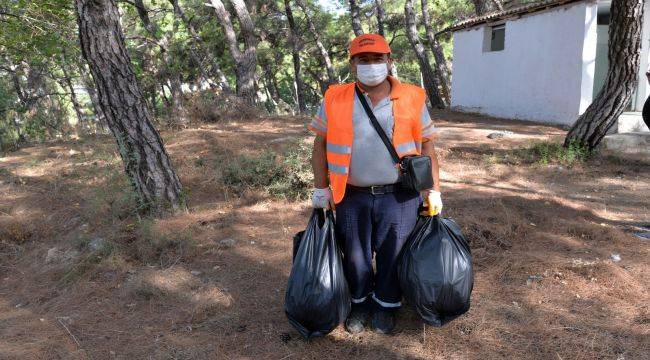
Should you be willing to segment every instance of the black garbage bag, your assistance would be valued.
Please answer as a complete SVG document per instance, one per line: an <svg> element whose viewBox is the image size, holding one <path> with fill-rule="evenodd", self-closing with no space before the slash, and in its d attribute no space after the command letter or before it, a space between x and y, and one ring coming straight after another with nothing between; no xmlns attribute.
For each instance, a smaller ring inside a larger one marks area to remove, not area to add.
<svg viewBox="0 0 650 360"><path fill-rule="evenodd" d="M301 231L297 233L296 233L293 238L293 250L292 263L294 262L303 236L305 232L306 231Z"/></svg>
<svg viewBox="0 0 650 360"><path fill-rule="evenodd" d="M351 298L347 282L344 275L340 249L335 237L334 226L334 218L331 210L315 209L310 219L307 227L299 239L293 239L297 248L285 295L285 312L291 324L306 338L324 336L330 332L346 319L350 311L351 305Z"/></svg>
<svg viewBox="0 0 650 360"><path fill-rule="evenodd" d="M470 297L473 287L473 273L471 252L466 240L461 233L459 226L450 218L420 216L416 225L402 251L398 273L403 295L409 304L413 305L425 323L438 327L445 324L468 311L470 307Z"/></svg>

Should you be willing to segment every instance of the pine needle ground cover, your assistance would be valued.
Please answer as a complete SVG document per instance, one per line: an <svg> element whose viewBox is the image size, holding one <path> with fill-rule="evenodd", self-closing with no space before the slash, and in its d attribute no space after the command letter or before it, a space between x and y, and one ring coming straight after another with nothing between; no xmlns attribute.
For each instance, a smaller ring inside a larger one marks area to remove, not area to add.
<svg viewBox="0 0 650 360"><path fill-rule="evenodd" d="M559 128L444 112L432 114L440 131L436 144L442 166L444 213L458 221L471 244L476 274L471 311L442 329L424 327L408 305L400 312L397 333L389 338L368 332L353 337L339 328L326 338L304 342L290 326L283 313L284 292L291 265L291 236L305 226L309 213L309 150L312 138L305 128L307 118L285 117L224 121L162 132L163 139L186 192L190 212L157 220L140 216L110 135L25 147L0 157L0 358L17 359L43 358L116 359L306 358L365 359L389 358L464 359L522 358L531 359L642 359L649 353L650 245L632 235L650 223L650 168L646 165L603 159L596 154L567 161L563 151L555 148L565 134ZM505 128L513 134L494 140L486 136Z"/></svg>

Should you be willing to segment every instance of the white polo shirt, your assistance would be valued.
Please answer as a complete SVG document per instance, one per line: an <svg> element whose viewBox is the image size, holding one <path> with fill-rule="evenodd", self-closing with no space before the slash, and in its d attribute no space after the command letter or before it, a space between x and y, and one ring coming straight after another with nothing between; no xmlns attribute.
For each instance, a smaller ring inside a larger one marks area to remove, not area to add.
<svg viewBox="0 0 650 360"><path fill-rule="evenodd" d="M386 147L374 128L359 99L355 94L353 110L353 128L354 134L348 178L347 182L352 185L364 187L378 185L392 184L399 181L399 173ZM379 102L373 107L368 95L364 94L368 103L372 108L374 114L388 138L392 140L394 124L393 102L389 96ZM431 119L425 103L421 111L420 122L422 129L422 138L433 139L436 130ZM310 126L318 135L326 136L327 128L327 119L324 104L321 104L315 119L311 122Z"/></svg>

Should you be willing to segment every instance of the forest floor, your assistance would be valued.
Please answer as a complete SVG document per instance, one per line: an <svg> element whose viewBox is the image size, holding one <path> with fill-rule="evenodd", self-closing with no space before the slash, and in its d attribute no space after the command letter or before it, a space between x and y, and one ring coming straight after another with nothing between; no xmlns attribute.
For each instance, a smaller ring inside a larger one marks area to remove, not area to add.
<svg viewBox="0 0 650 360"><path fill-rule="evenodd" d="M539 141L561 141L565 132L559 128L448 112L434 113L441 138L436 142L442 167L444 214L458 221L473 251L475 282L471 311L442 328L424 327L408 305L399 314L396 334L389 337L368 332L351 336L340 327L324 338L304 341L289 324L283 312L284 292L291 265L291 237L305 226L310 212L308 200L290 201L274 198L261 191L248 191L239 197L224 189L222 175L225 162L242 154L254 155L279 150L296 139L307 144L312 140L305 126L307 118L282 117L243 122L198 125L182 130L161 132L188 196L190 212L160 220L139 219L132 209L132 201L111 136L90 137L26 147L0 158L0 359L323 359L425 358L430 359L650 359L650 243L632 235L650 224L650 166L596 156L585 162L527 161L526 150ZM487 135L500 129L513 132L500 139L488 139Z"/></svg>

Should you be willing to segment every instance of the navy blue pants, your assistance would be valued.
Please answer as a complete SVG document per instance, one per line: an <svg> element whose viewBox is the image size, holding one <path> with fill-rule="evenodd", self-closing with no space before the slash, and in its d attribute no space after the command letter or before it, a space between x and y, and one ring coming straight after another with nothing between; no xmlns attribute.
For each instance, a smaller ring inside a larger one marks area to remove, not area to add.
<svg viewBox="0 0 650 360"><path fill-rule="evenodd" d="M344 199L336 207L336 236L344 242L344 267L347 280L351 291L353 306L366 306L371 304L370 299L382 310L393 310L401 307L401 292L397 275L398 256L409 234L414 227L417 220L417 213L421 200L419 193L409 190L401 190L392 193L375 195L368 193L347 189ZM376 273L372 266L373 253L375 253Z"/></svg>

